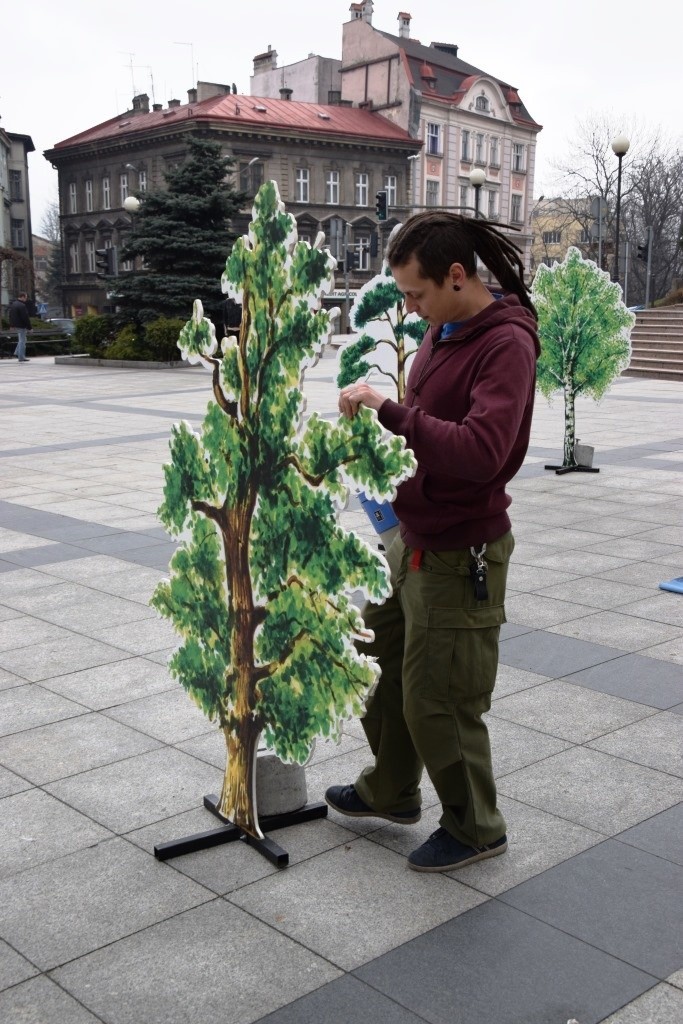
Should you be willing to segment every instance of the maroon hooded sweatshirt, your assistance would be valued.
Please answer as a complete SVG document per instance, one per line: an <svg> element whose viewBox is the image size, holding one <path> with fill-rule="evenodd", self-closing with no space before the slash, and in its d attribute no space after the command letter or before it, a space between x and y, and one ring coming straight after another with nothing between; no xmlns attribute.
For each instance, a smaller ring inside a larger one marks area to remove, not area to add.
<svg viewBox="0 0 683 1024"><path fill-rule="evenodd" d="M512 500L504 489L523 463L529 442L535 387L536 360L540 352L534 316L514 295L506 295L463 324L453 335L441 340L441 328L429 328L413 361L403 404L387 399L378 412L380 422L392 433L403 436L418 460L417 476L401 484L393 507L401 525L402 538L407 547L434 551L453 550L494 541L511 528L507 510Z"/></svg>

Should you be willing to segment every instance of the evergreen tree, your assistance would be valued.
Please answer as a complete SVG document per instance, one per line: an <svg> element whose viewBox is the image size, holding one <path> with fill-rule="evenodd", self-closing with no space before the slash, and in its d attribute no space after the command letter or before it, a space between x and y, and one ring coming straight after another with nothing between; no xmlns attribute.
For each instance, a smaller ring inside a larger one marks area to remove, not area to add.
<svg viewBox="0 0 683 1024"><path fill-rule="evenodd" d="M220 323L220 309L223 298L218 284L226 257L235 236L230 232L229 221L242 207L245 197L234 189L228 177L233 161L221 155L220 143L192 137L188 141L188 159L166 175L167 188L140 194L140 209L133 216L132 232L119 256L119 261L140 259L145 268L121 274L107 285L116 292L116 304L139 321L145 322L162 316L187 318L195 299L200 298L206 312L216 323Z"/></svg>
<svg viewBox="0 0 683 1024"><path fill-rule="evenodd" d="M304 762L316 735L337 735L341 720L360 710L362 699L378 673L376 665L357 652L352 641L364 635L364 625L350 595L359 589L378 602L390 591L386 563L359 536L344 531L337 522L337 508L345 501L350 483L380 500L393 497L397 484L415 471L415 460L400 437L386 437L371 410L332 423L314 413L302 429L304 371L316 363L330 330L330 315L321 308L320 297L332 287L334 263L319 235L314 246L297 240L295 219L285 212L273 181L260 188L249 233L235 243L223 276L223 288L243 305L240 338L225 338L219 347L213 326L203 315L199 301L178 342L184 357L209 368L212 395L199 435L186 422L174 427L160 519L181 544L171 563L171 579L159 584L151 603L173 623L183 642L170 661L170 670L209 718L219 724L227 746L227 763L219 812L252 835L260 835L254 794L257 743L262 730L267 744L284 760Z"/></svg>
<svg viewBox="0 0 683 1024"><path fill-rule="evenodd" d="M577 395L586 394L597 400L603 396L616 376L627 366L630 359L630 333L635 317L623 305L620 285L610 282L609 274L599 269L594 262L583 259L577 247L570 247L563 262L551 266L541 265L534 279L531 296L538 314L538 331L541 344L541 353L537 365L537 388L549 399L558 389L563 391L565 406L564 468L575 467L575 400Z"/></svg>

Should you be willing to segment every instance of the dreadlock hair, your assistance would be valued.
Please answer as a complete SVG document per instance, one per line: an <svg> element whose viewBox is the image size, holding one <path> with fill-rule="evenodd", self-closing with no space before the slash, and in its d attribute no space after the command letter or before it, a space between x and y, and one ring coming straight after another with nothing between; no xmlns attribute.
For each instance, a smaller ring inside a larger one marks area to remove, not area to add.
<svg viewBox="0 0 683 1024"><path fill-rule="evenodd" d="M461 263L468 278L475 276L477 256L495 276L504 291L516 294L522 304L536 316L536 311L529 297L530 290L524 281L524 267L520 257L521 249L511 241L490 221L468 217L448 211L429 211L412 216L390 240L387 256L390 267L403 266L414 256L419 263L421 275L442 285L453 263Z"/></svg>

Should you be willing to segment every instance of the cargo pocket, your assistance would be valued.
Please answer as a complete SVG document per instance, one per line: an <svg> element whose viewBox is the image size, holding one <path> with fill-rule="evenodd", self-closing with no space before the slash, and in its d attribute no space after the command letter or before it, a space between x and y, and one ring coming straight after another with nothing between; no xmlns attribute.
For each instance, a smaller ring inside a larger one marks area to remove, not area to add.
<svg viewBox="0 0 683 1024"><path fill-rule="evenodd" d="M427 615L426 668L422 692L426 698L439 701L462 701L493 689L498 665L498 646L500 625L506 621L503 605L471 609L440 607L429 607Z"/></svg>

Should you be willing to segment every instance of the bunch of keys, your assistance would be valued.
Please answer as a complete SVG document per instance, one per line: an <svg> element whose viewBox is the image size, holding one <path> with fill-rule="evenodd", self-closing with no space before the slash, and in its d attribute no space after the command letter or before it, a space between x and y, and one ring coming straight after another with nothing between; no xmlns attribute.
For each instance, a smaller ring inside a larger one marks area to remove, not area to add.
<svg viewBox="0 0 683 1024"><path fill-rule="evenodd" d="M470 566L470 574L473 582L476 600L483 601L488 599L488 594L486 582L487 570L487 564L484 558L486 550L486 543L484 543L478 553L473 546L469 549L476 562Z"/></svg>

